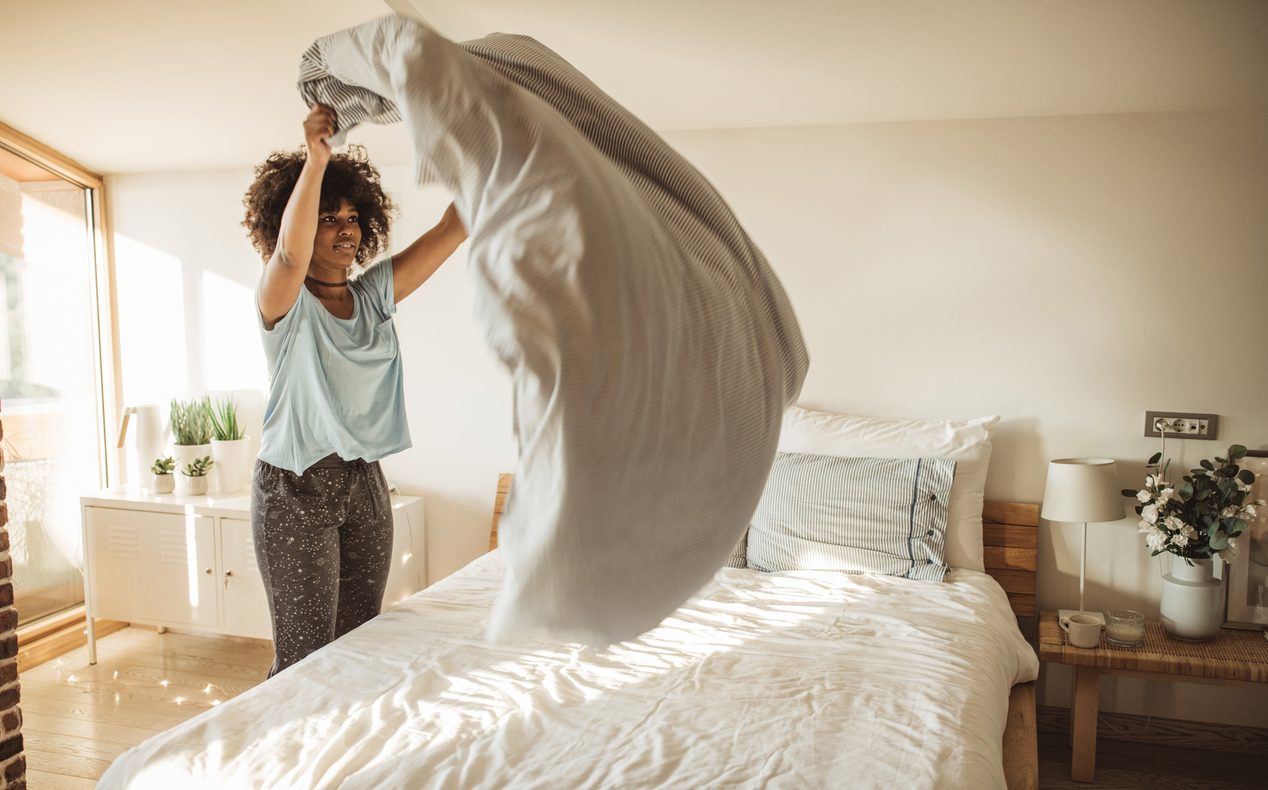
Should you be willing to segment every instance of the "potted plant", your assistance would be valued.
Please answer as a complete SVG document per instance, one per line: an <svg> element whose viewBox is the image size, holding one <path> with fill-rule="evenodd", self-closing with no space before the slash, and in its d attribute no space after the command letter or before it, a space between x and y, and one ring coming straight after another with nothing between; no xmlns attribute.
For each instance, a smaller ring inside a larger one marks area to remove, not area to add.
<svg viewBox="0 0 1268 790"><path fill-rule="evenodd" d="M1161 452L1148 459L1145 487L1137 491L1125 488L1122 495L1137 498L1136 511L1140 516L1139 528L1153 557L1167 552L1172 555L1169 569L1164 566L1160 608L1163 627L1173 637L1198 641L1214 637L1222 622L1222 580L1213 578L1213 558L1226 562L1232 559L1238 538L1265 504L1263 500L1247 501L1247 495L1257 476L1249 470L1239 468L1237 462L1247 454L1245 446L1230 445L1227 458L1203 459L1177 487L1168 481L1170 461L1161 464Z"/></svg>
<svg viewBox="0 0 1268 790"><path fill-rule="evenodd" d="M186 487L187 493L194 495L202 495L207 493L207 474L215 463L209 455L196 459L182 468L182 476L187 480Z"/></svg>
<svg viewBox="0 0 1268 790"><path fill-rule="evenodd" d="M249 481L249 442L238 421L237 405L231 397L223 401L208 402L208 411L211 417L213 434L211 442L212 452L216 470L213 476L218 484L216 489L222 493L239 491L245 488Z"/></svg>
<svg viewBox="0 0 1268 790"><path fill-rule="evenodd" d="M212 422L207 400L180 400L172 399L170 410L170 423L173 440L172 452L178 467L182 469L195 460L211 454ZM185 494L192 493L185 487L186 477L182 477L177 480L177 489L179 493Z"/></svg>
<svg viewBox="0 0 1268 790"><path fill-rule="evenodd" d="M156 458L150 470L153 474L152 483L153 491L159 494L172 493L175 485L173 473L175 466L175 462L172 456Z"/></svg>

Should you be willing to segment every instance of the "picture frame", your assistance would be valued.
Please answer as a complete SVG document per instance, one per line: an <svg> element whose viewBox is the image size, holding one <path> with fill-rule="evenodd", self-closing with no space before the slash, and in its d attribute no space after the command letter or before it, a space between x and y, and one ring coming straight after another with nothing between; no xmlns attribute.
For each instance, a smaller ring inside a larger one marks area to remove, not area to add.
<svg viewBox="0 0 1268 790"><path fill-rule="evenodd" d="M1225 627L1256 630L1268 630L1268 508L1261 508L1256 517L1238 539L1235 558L1226 569L1227 586ZM1251 450L1238 465L1254 472L1257 477L1247 499L1268 499L1268 450Z"/></svg>

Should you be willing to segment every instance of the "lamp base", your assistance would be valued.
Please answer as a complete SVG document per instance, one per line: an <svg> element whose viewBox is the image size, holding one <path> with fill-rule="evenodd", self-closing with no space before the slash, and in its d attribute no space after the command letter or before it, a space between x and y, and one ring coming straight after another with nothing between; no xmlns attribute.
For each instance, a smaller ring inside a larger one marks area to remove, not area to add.
<svg viewBox="0 0 1268 790"><path fill-rule="evenodd" d="M1082 611L1075 609L1059 609L1058 614L1058 619L1064 618L1070 615L1077 614L1083 614L1091 616L1097 619L1103 627L1105 625L1105 621L1103 613L1098 611Z"/></svg>

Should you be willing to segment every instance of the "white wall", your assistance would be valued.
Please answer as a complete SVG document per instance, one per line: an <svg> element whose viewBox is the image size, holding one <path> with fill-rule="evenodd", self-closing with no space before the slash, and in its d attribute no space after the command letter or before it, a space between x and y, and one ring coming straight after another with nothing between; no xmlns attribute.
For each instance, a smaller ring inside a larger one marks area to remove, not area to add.
<svg viewBox="0 0 1268 790"><path fill-rule="evenodd" d="M946 417L1001 414L986 493L990 499L1040 502L1047 459L1101 454L1119 459L1123 487L1138 486L1157 440L1143 437L1145 409L1168 409L1217 413L1222 419L1218 441L1168 442L1168 451L1184 469L1236 442L1268 449L1268 308L1268 145L1268 114L1182 114L1089 116L674 133L667 137L714 182L780 274L797 310L812 358L802 404L859 414ZM1106 710L1268 725L1268 691L1106 679L1101 700ZM1135 532L1135 518L1089 531L1087 598L1089 608L1132 607L1156 615L1161 573ZM1077 606L1079 526L1043 524L1040 531L1039 607ZM1061 666L1047 673L1042 703L1067 705L1069 674Z"/></svg>
<svg viewBox="0 0 1268 790"><path fill-rule="evenodd" d="M1134 486L1156 441L1141 436L1146 408L1214 412L1223 417L1219 442L1168 443L1180 463L1191 465L1234 442L1268 448L1268 364L1256 341L1268 331L1268 239L1262 231L1268 207L1268 116L1184 113L681 132L666 136L717 185L780 274L798 312L812 357L803 404L864 414L962 417L1001 413L987 493L993 499L1039 502L1048 458L1093 454L1119 458L1124 487ZM385 462L386 473L407 492L426 495L431 579L444 576L484 550L496 473L513 467L508 383L487 351L471 316L471 294L461 250L398 314L414 448ZM110 182L118 234L134 241L131 254L119 248L120 267L180 269L187 284L211 271L241 285L243 297L230 308L191 305L186 285L184 328L189 360L167 366L173 387L238 387L211 377L200 315L214 313L250 327L249 296L260 266L237 224L249 172L114 177ZM1268 692L1107 679L1102 699L1105 709L1268 726ZM1088 606L1132 606L1156 614L1160 574L1129 521L1094 527L1089 539ZM1043 525L1040 534L1040 606L1053 608L1077 602L1078 528ZM437 219L447 199L410 187L407 167L385 168L385 183L403 207L393 247L405 245ZM1068 675L1060 667L1046 674L1043 703L1065 705ZM263 386L263 371L255 342L242 356Z"/></svg>

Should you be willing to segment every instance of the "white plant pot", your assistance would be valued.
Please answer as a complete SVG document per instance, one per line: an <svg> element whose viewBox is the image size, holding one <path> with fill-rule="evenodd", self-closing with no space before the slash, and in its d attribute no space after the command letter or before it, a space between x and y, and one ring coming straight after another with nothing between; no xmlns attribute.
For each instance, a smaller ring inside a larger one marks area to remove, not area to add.
<svg viewBox="0 0 1268 790"><path fill-rule="evenodd" d="M213 488L220 493L236 493L246 488L250 481L251 467L249 453L250 445L249 436L241 439L229 441L212 440L212 456L215 463L211 470Z"/></svg>
<svg viewBox="0 0 1268 790"><path fill-rule="evenodd" d="M186 466L199 458L213 455L211 444L193 446L187 445L172 445L172 453L176 466L176 494L192 495L193 493L188 482L191 478L183 473ZM208 482L204 480L204 493L211 489L206 488Z"/></svg>
<svg viewBox="0 0 1268 790"><path fill-rule="evenodd" d="M1160 606L1162 626L1172 637L1192 641L1205 641L1217 635L1223 621L1223 581L1213 577L1213 560L1190 560L1192 566L1182 557L1171 555L1171 568L1163 574Z"/></svg>
<svg viewBox="0 0 1268 790"><path fill-rule="evenodd" d="M179 476L184 479L186 486L187 494L196 496L206 494L208 490L208 475L196 476L190 476L182 474Z"/></svg>
<svg viewBox="0 0 1268 790"><path fill-rule="evenodd" d="M157 494L166 494L174 492L175 482L175 475L170 474L151 474L151 490Z"/></svg>

